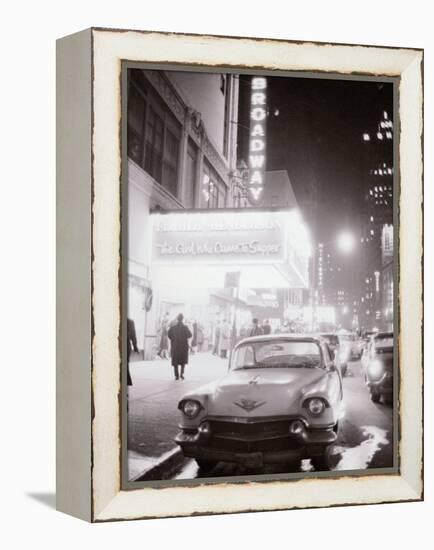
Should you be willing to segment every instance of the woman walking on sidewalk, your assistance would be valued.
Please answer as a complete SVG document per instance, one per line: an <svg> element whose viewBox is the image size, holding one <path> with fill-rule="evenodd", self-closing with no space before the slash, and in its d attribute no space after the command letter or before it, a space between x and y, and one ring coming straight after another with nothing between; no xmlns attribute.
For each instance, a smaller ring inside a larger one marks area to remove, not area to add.
<svg viewBox="0 0 434 550"><path fill-rule="evenodd" d="M161 322L159 332L159 338L160 336L159 345L159 349L157 355L164 359L168 358L169 353L168 352L168 340L169 318L169 313L167 312Z"/></svg>
<svg viewBox="0 0 434 550"><path fill-rule="evenodd" d="M177 323L170 328L168 332L168 337L171 343L171 362L174 369L175 380L184 379L184 372L185 366L188 362L189 340L192 336L190 329L183 323L184 316L181 312L177 317ZM181 371L179 375L178 367L181 366Z"/></svg>

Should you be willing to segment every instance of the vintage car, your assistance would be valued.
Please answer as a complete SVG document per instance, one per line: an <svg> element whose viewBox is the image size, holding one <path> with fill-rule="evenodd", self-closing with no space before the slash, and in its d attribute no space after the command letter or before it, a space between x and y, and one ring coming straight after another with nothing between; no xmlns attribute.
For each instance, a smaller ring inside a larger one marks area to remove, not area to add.
<svg viewBox="0 0 434 550"><path fill-rule="evenodd" d="M372 336L369 343L364 352L362 359L362 366L366 384L370 391L372 402L379 403L383 397L391 401L393 394L393 351L394 341L392 332L380 332Z"/></svg>
<svg viewBox="0 0 434 550"><path fill-rule="evenodd" d="M325 341L319 337L296 335L273 334L247 338L238 343L233 351L228 374L219 380L190 392L181 399L178 406L181 412L180 431L175 439L186 457L194 458L202 470L208 470L220 461L238 463L247 467L258 468L265 464L292 462L296 459L310 458L315 470L328 469L328 452L330 445L336 442L343 397L342 378Z"/></svg>
<svg viewBox="0 0 434 550"><path fill-rule="evenodd" d="M358 338L352 333L348 333L338 333L340 359L343 365L345 365L350 361L355 361L360 359L362 354L362 344Z"/></svg>
<svg viewBox="0 0 434 550"><path fill-rule="evenodd" d="M335 333L320 333L320 335L326 342L333 358L335 359L336 364L339 368L342 376L346 375L348 368L348 362L350 354L349 349L345 345L342 349L338 335Z"/></svg>

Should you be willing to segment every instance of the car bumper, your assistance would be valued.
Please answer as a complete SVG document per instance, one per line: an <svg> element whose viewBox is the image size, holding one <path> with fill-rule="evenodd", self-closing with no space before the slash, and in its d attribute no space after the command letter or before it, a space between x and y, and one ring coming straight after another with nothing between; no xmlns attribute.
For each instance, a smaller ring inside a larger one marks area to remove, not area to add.
<svg viewBox="0 0 434 550"><path fill-rule="evenodd" d="M221 461L237 463L252 467L259 467L264 464L283 463L296 459L308 458L322 455L325 447L334 443L338 436L331 426L326 429L310 429L305 428L298 434L293 434L273 440L262 439L261 437L237 438L213 437L212 434L204 434L199 431L195 433L191 433L181 430L175 438L175 442L179 445L186 457L195 458L217 462Z"/></svg>
<svg viewBox="0 0 434 550"><path fill-rule="evenodd" d="M369 388L373 388L378 390L385 394L393 394L393 375L390 373L386 373L378 380L372 380L368 378L366 383Z"/></svg>

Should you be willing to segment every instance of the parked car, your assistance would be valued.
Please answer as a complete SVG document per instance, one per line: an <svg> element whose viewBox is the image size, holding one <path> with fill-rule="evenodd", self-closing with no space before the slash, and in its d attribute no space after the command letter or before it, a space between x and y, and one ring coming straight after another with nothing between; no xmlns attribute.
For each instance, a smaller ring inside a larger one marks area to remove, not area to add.
<svg viewBox="0 0 434 550"><path fill-rule="evenodd" d="M348 368L348 362L351 361L352 351L352 346L351 335L346 333L344 334L339 333L338 336L339 345L337 355L341 368L342 374L344 377L347 372Z"/></svg>
<svg viewBox="0 0 434 550"><path fill-rule="evenodd" d="M364 350L365 344L364 340L360 337L354 335L354 339L352 345L352 357L355 361L360 360Z"/></svg>
<svg viewBox="0 0 434 550"><path fill-rule="evenodd" d="M335 360L336 365L339 367L342 376L345 376L348 367L347 366L349 354L346 344L342 350L341 348L338 335L335 333L321 333L320 335L326 342L328 346L332 356Z"/></svg>
<svg viewBox="0 0 434 550"><path fill-rule="evenodd" d="M325 341L319 337L296 335L273 334L246 338L236 345L233 352L228 374L218 381L192 391L183 396L178 406L181 413L180 426L181 430L175 439L186 457L194 458L202 470L208 470L220 461L239 463L249 467L259 467L268 463L285 463L296 459L309 458L316 469L327 469L327 456L330 445L336 441L343 397L342 378Z"/></svg>
<svg viewBox="0 0 434 550"><path fill-rule="evenodd" d="M341 348L342 347L347 347L347 356L349 361L355 361L360 359L363 350L362 348L362 344L359 338L355 334L351 333L338 333Z"/></svg>
<svg viewBox="0 0 434 550"><path fill-rule="evenodd" d="M364 352L362 360L362 367L364 372L366 384L370 391L372 401L376 403L380 401L382 397L391 399L393 395L393 351L394 347L393 332L379 332L372 336Z"/></svg>

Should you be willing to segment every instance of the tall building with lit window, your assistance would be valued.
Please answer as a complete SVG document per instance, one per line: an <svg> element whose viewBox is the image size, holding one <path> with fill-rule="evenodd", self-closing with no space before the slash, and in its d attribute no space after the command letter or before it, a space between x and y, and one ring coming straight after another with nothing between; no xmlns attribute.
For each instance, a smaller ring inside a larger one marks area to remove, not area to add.
<svg viewBox="0 0 434 550"><path fill-rule="evenodd" d="M223 208L235 205L238 195L236 155L238 104L238 79L237 75L130 69L128 73L128 121L127 126L128 188L128 276L129 316L135 320L138 342L146 347L145 340L155 338L155 322L151 318L171 304L156 304L159 298L154 291L147 238L151 211L160 210ZM152 307L152 315L146 314Z"/></svg>
<svg viewBox="0 0 434 550"><path fill-rule="evenodd" d="M317 292L316 301L316 306L330 307L334 308L335 316L335 323L338 328L344 328L349 330L357 326L353 321L358 315L357 301L353 297L352 287L348 278L348 271L344 267L344 258L334 250L330 243L320 243L317 245L316 278L316 288Z"/></svg>
<svg viewBox="0 0 434 550"><path fill-rule="evenodd" d="M390 328L393 317L393 300L386 308L384 304L385 284L384 277L390 278L384 271L384 234L385 228L393 226L393 123L388 112L384 110L375 131L371 133L364 133L362 137L367 163L370 168L365 178L364 199L364 211L361 235L363 266L360 283L361 287L360 304L360 326L366 330ZM393 245L392 254L388 256L389 274L393 263Z"/></svg>

